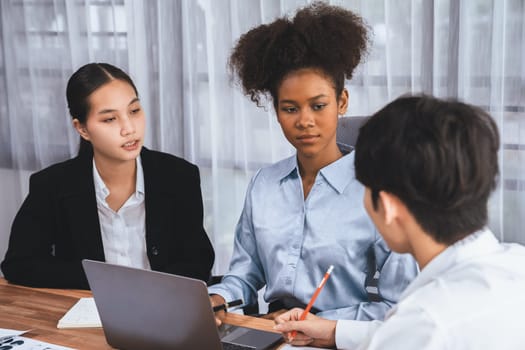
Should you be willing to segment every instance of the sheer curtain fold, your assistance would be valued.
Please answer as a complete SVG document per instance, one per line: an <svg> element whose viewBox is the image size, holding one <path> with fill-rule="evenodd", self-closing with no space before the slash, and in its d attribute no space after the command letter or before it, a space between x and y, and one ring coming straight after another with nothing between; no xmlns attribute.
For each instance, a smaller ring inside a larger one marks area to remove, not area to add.
<svg viewBox="0 0 525 350"><path fill-rule="evenodd" d="M200 166L205 213L205 225L217 251L215 273L222 273L227 269L231 253L234 228L241 211L248 181L257 169L293 154L293 150L282 135L271 103L258 109L231 80L227 67L229 52L241 34L262 23L267 23L311 2L306 0L110 0L106 1L28 0L0 0L0 137L0 190L4 198L0 207L0 256L5 251L11 222L27 191L29 173L75 155L79 137L72 128L65 99L65 87L70 74L82 65L91 61L112 63L128 71L136 83L148 119L146 146L186 158ZM397 2L386 0L333 0L328 3L344 6L362 15L372 30L370 52L347 84L350 94L349 115L369 115L400 94L426 92L442 97L456 97L489 110L498 123L502 136L500 185L490 201L490 227L504 240L525 243L525 234L521 229L525 215L525 141L525 0L416 0Z"/></svg>

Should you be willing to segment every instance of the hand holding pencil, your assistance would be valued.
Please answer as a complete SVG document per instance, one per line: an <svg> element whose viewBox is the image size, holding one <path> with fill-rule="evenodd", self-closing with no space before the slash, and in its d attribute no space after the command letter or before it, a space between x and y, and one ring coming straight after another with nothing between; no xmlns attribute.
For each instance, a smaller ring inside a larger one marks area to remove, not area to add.
<svg viewBox="0 0 525 350"><path fill-rule="evenodd" d="M335 331L336 321L323 319L309 313L315 301L328 279L334 267L330 266L306 307L304 310L296 308L276 317L274 321L278 324L273 328L287 335L288 341L294 345L305 346L303 345L324 346L330 347L335 345ZM300 336L297 335L297 331L301 332Z"/></svg>
<svg viewBox="0 0 525 350"><path fill-rule="evenodd" d="M326 282L330 276L333 269L333 265L330 265L330 266L324 276L313 295L308 304L303 312L300 317L300 320L305 320L307 315L310 311L314 303L322 289L326 283ZM290 337L292 341L294 339L298 332L294 331L293 330Z"/></svg>

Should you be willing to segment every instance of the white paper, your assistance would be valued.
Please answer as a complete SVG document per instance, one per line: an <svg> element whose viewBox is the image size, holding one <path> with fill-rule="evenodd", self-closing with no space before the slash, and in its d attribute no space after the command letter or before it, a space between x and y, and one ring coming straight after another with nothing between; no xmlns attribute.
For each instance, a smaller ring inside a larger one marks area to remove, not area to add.
<svg viewBox="0 0 525 350"><path fill-rule="evenodd" d="M29 330L22 331L18 330L6 329L0 329L0 347L5 348L16 350L73 350L72 348L64 347L20 336L22 334L29 332Z"/></svg>
<svg viewBox="0 0 525 350"><path fill-rule="evenodd" d="M93 298L82 298L58 321L57 328L75 328L98 327L102 327L101 321L97 310L95 302Z"/></svg>
<svg viewBox="0 0 525 350"><path fill-rule="evenodd" d="M318 349L325 350L325 348L311 347L307 347L293 346L289 344L285 344L285 345L279 348L279 350L307 350Z"/></svg>
<svg viewBox="0 0 525 350"><path fill-rule="evenodd" d="M0 328L0 337L12 336L21 335L30 331L31 330L26 330L22 331L18 330L6 329Z"/></svg>

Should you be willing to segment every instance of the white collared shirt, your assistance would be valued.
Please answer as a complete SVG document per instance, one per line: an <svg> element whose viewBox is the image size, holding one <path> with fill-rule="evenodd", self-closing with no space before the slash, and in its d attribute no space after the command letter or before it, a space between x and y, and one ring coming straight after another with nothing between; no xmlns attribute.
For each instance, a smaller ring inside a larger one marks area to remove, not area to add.
<svg viewBox="0 0 525 350"><path fill-rule="evenodd" d="M144 176L140 156L136 160L136 190L117 212L110 208L106 200L110 193L99 173L93 159L93 173L98 213L103 244L104 253L106 262L121 265L146 269L150 269L149 259L148 261L145 235L146 231L145 224L145 205Z"/></svg>
<svg viewBox="0 0 525 350"><path fill-rule="evenodd" d="M401 295L401 300L387 315L385 321L362 322L349 320L339 321L336 328L336 344L339 349L441 349L525 349L525 257L525 247L517 244L500 244L489 229L485 229L471 235L449 247L431 261Z"/></svg>

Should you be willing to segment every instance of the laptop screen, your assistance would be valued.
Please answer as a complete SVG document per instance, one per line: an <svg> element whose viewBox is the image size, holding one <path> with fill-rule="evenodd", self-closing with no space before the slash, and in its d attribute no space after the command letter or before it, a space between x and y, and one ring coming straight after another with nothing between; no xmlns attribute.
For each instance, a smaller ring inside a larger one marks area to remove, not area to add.
<svg viewBox="0 0 525 350"><path fill-rule="evenodd" d="M216 326L206 286L202 281L181 276L88 260L83 260L83 266L95 300L107 341L111 346L123 349L201 349L218 350L222 349L219 332ZM224 337L225 343L245 346L244 349L265 349L281 340L280 334L255 330L239 327L238 330L231 327Z"/></svg>

